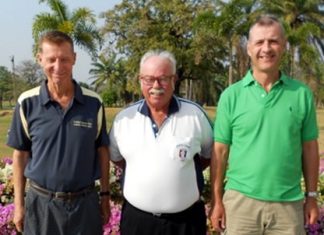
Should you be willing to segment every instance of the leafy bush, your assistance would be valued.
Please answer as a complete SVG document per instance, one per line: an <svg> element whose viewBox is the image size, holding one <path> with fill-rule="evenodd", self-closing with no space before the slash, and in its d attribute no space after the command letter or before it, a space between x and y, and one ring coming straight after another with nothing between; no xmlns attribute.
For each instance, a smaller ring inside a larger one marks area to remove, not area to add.
<svg viewBox="0 0 324 235"><path fill-rule="evenodd" d="M105 106L110 107L111 107L116 103L118 99L118 95L116 91L112 89L110 89L105 91L104 91L102 95L103 103L104 101Z"/></svg>

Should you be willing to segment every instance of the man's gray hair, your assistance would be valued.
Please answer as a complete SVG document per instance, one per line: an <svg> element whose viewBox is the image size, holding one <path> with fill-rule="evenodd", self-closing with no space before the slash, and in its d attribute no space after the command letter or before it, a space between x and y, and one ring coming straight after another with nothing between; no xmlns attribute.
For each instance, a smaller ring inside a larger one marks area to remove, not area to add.
<svg viewBox="0 0 324 235"><path fill-rule="evenodd" d="M284 28L282 24L279 20L278 18L273 15L267 14L263 14L265 15L260 15L251 26L249 32L248 38L250 39L251 36L251 32L254 27L254 26L258 25L259 26L270 26L274 24L278 24L280 26L282 37L285 38L285 32Z"/></svg>
<svg viewBox="0 0 324 235"><path fill-rule="evenodd" d="M147 52L142 56L140 63L140 67L142 67L146 60L154 56L157 56L161 58L169 60L172 67L172 73L175 74L176 72L176 60L174 56L171 52L164 50L151 50Z"/></svg>

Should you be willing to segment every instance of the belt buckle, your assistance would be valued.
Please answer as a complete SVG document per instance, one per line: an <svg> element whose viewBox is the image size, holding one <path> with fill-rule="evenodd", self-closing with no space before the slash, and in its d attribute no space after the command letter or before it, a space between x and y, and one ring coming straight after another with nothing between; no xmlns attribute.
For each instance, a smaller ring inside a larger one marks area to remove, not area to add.
<svg viewBox="0 0 324 235"><path fill-rule="evenodd" d="M153 213L151 214L155 217L161 217L162 215L162 213Z"/></svg>
<svg viewBox="0 0 324 235"><path fill-rule="evenodd" d="M71 200L72 198L72 193L70 192L55 192L54 197L58 199L67 200Z"/></svg>

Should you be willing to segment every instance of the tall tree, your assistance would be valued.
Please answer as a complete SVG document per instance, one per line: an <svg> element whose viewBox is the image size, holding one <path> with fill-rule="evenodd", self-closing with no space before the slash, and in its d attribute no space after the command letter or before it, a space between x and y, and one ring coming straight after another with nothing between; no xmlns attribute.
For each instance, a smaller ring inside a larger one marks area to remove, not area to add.
<svg viewBox="0 0 324 235"><path fill-rule="evenodd" d="M39 64L31 60L24 60L26 61L22 61L17 67L16 71L19 76L22 80L25 80L30 87L32 87L38 85L44 78L44 74Z"/></svg>
<svg viewBox="0 0 324 235"><path fill-rule="evenodd" d="M296 77L298 74L296 73L297 69L301 67L307 70L310 68L317 70L323 62L321 55L324 55L323 45L324 33L324 11L320 9L321 0L274 0L270 1L262 0L263 9L267 9L268 12L277 15L283 20L287 35L289 45L288 49L289 55L289 63L288 72L292 76Z"/></svg>
<svg viewBox="0 0 324 235"><path fill-rule="evenodd" d="M99 32L95 25L96 21L95 15L93 13L90 9L84 7L75 9L73 12L69 12L67 6L63 1L59 0L41 0L38 2L42 3L45 2L50 8L52 12L50 13L43 13L36 15L33 24L33 29L32 29L34 41L35 42L33 50L35 55L37 51L38 44L38 40L41 34L47 31L52 30L59 30L66 33L70 35L74 41L76 45L85 50L91 55L93 59L97 57L98 47L101 47L103 42Z"/></svg>
<svg viewBox="0 0 324 235"><path fill-rule="evenodd" d="M224 64L228 65L228 86L243 76L242 73L246 71L248 64L248 58L245 49L246 38L251 16L255 7L255 0L234 0L228 1L220 0L216 0L214 12L204 12L197 20L198 27L198 32L204 35L208 32L216 38L220 45L214 45L214 47L222 48L226 53L222 59Z"/></svg>
<svg viewBox="0 0 324 235"><path fill-rule="evenodd" d="M3 101L5 98L6 94L8 94L8 92L12 90L12 76L11 74L6 67L2 66L0 66L0 109L3 109ZM12 96L12 92L10 92L11 95L9 96Z"/></svg>
<svg viewBox="0 0 324 235"><path fill-rule="evenodd" d="M224 40L225 45L227 45L228 51L228 76L228 84L231 85L234 81L233 75L234 71L233 66L235 58L240 51L241 50L235 50L242 46L241 43L245 41L242 37L246 38L249 21L249 15L251 14L255 1L251 0L238 0L224 1L218 0L217 19L216 23L217 31L218 36L221 36Z"/></svg>
<svg viewBox="0 0 324 235"><path fill-rule="evenodd" d="M196 73L197 67L194 60L195 56L192 48L193 38L192 25L195 18L200 11L203 11L210 6L211 1L207 0L203 1L193 0L163 0L159 1L149 0L133 0L131 1L123 0L121 4L115 6L113 10L108 11L103 15L107 23L103 27L104 32L110 39L115 40L115 45L119 54L124 55L127 59L126 69L132 78L137 76L139 61L144 52L150 49L166 49L173 52L178 62L178 70L179 82L176 87L176 93L179 93L179 87L181 82L186 79L197 80L202 79L204 75ZM133 81L128 82L133 84Z"/></svg>
<svg viewBox="0 0 324 235"><path fill-rule="evenodd" d="M324 10L320 8L322 1L320 0L276 0L268 1L262 0L263 9L267 9L267 11L280 17L284 24L288 41L288 53L282 69L291 76L298 79L303 80L309 84L315 95L315 99L318 104L323 102L324 99L323 94L324 84L323 86L324 74L323 66L324 56L324 48L323 44L324 40Z"/></svg>

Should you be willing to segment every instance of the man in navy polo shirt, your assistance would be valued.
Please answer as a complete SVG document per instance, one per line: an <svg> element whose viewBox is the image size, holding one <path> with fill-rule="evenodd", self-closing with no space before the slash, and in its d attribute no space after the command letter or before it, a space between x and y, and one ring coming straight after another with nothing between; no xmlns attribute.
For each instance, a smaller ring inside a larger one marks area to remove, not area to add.
<svg viewBox="0 0 324 235"><path fill-rule="evenodd" d="M166 51L149 51L141 58L139 80L144 99L125 109L116 116L110 134L110 142L111 160L125 166L125 175L123 189L125 201L122 211L121 226L121 234L126 235L201 235L206 234L206 219L204 203L199 199L203 184L202 170L209 162L212 146L212 127L205 113L200 106L190 101L176 97L173 93L176 79L176 62L172 54Z"/></svg>
<svg viewBox="0 0 324 235"><path fill-rule="evenodd" d="M57 31L46 32L40 39L37 58L47 78L40 86L25 92L19 96L9 134L8 145L14 148L13 154L14 202L15 207L14 220L17 230L27 235L59 234L102 235L102 222L107 220L110 212L108 196L109 192L108 177L109 162L108 153L108 136L106 132L104 109L101 99L96 93L81 87L72 79L72 69L76 59L72 39L64 33ZM94 187L94 181L100 178L101 196L100 205L99 199ZM29 189L24 200L26 179L29 179Z"/></svg>

